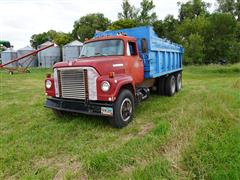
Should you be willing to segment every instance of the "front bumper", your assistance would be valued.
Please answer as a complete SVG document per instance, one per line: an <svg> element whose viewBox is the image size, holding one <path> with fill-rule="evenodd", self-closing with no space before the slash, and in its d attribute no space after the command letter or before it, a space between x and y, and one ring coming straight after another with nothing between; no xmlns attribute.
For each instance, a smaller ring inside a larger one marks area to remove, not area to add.
<svg viewBox="0 0 240 180"><path fill-rule="evenodd" d="M106 116L113 116L113 103L98 102L94 102L90 101L88 102L77 100L57 98L52 98L47 98L45 105L45 107L53 109L71 112L80 113L89 115Z"/></svg>

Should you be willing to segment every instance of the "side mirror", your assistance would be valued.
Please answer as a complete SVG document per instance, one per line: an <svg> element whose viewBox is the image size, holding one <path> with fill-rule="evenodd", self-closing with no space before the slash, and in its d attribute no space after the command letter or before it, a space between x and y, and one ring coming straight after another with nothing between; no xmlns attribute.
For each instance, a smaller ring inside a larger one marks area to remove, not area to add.
<svg viewBox="0 0 240 180"><path fill-rule="evenodd" d="M141 40L141 44L142 48L141 46L142 50L142 53L147 53L148 49L147 46L147 42L145 38L142 38Z"/></svg>

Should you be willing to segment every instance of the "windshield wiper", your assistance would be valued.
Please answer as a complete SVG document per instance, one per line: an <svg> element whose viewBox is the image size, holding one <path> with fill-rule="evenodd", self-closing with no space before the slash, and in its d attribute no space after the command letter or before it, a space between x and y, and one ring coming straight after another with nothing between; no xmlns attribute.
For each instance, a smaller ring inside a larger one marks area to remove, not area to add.
<svg viewBox="0 0 240 180"><path fill-rule="evenodd" d="M99 53L95 53L95 55L104 56L108 56L105 54Z"/></svg>

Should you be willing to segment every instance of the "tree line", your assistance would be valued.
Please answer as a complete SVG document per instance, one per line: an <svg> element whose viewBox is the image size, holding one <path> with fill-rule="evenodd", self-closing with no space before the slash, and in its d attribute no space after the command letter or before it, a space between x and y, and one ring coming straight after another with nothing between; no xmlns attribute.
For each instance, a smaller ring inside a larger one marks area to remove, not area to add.
<svg viewBox="0 0 240 180"><path fill-rule="evenodd" d="M122 5L122 12L118 12L118 20L112 22L101 13L93 13L82 17L74 22L73 29L70 33L57 32L53 30L39 34L35 34L32 36L30 42L34 48L48 40L54 40L54 42L61 46L75 39L77 39L83 42L87 38L91 38L96 31L104 31L108 29L113 30L125 28L129 28L146 25L150 25L154 27L155 32L162 38L167 39L173 42L181 44L185 48L184 59L184 64L203 64L218 63L221 61L225 61L228 63L235 63L240 62L240 0L217 0L217 9L212 13L208 10L212 5L201 0L190 0L185 3L177 2L179 9L178 18L176 18L172 15L167 15L164 20L160 20L157 18L157 14L154 10L155 6L152 0L143 0L140 4L140 8L136 8L135 6L130 4L128 0L123 0Z"/></svg>

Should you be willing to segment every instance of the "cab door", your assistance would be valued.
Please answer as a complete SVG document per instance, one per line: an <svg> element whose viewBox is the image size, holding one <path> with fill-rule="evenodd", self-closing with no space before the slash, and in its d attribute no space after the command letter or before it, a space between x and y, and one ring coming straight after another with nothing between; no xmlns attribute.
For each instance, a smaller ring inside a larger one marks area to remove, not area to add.
<svg viewBox="0 0 240 180"><path fill-rule="evenodd" d="M144 67L142 59L139 56L137 45L135 41L127 41L126 48L126 60L128 65L127 66L126 72L133 77L134 81L136 85L142 83L144 79Z"/></svg>

